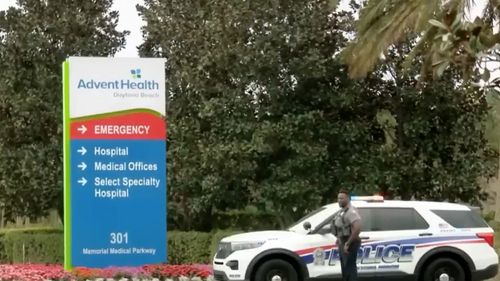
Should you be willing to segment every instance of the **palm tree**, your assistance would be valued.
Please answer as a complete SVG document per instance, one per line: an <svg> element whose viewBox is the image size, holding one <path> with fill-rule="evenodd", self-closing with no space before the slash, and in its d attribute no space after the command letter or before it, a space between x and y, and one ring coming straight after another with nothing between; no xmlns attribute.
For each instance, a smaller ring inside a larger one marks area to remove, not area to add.
<svg viewBox="0 0 500 281"><path fill-rule="evenodd" d="M488 102L490 109L486 126L486 135L489 144L500 154L500 147L500 78L490 77L490 70L498 71L500 63L500 48L496 44L500 43L500 33L498 26L500 19L500 0L364 0L364 6L360 12L359 20L356 26L356 37L344 51L342 55L344 60L349 67L349 73L352 78L362 78L370 72L389 49L393 48L394 44L406 39L411 33L419 36L419 43L407 54L406 65L421 65L421 79L425 80L440 76L450 65L462 70L464 82L476 82L481 78L485 83L486 89L489 94ZM497 192L496 205L496 220L500 220L500 192ZM477 4L483 5L476 18L471 18L471 12L480 9ZM500 161L497 178L500 178Z"/></svg>
<svg viewBox="0 0 500 281"><path fill-rule="evenodd" d="M431 75L438 76L450 65L458 66L467 80L477 73L478 66L484 69L484 64L493 61L500 62L500 56L495 47L495 43L500 43L500 33L494 33L494 25L500 18L500 0L482 0L487 2L479 17L472 20L468 15L471 11L478 8L474 0L366 0L365 5L361 10L357 28L356 38L344 51L343 58L349 66L350 75L353 79L363 77L372 70L384 52L394 44L402 40L410 33L419 34L419 43L408 55L407 64L415 63L414 59L418 55L423 57L422 72L422 78L426 78ZM489 71L484 71L484 80L489 80Z"/></svg>

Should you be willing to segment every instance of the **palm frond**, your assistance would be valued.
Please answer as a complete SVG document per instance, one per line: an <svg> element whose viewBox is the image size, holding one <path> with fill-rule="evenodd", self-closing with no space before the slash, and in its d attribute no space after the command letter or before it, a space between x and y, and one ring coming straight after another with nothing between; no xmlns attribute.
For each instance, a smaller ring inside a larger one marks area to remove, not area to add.
<svg viewBox="0 0 500 281"><path fill-rule="evenodd" d="M377 62L380 55L392 44L403 38L405 30L409 29L414 30L417 20L421 15L421 11L426 9L425 6L428 2L427 0L408 0L390 1L370 0L368 5L360 15L360 20L358 26L358 31L357 40L346 49L344 55L344 59L350 66L349 71L352 78L359 78L365 75ZM420 17L420 21L424 20Z"/></svg>
<svg viewBox="0 0 500 281"><path fill-rule="evenodd" d="M406 31L421 33L425 31L423 40L414 52L422 51L425 42L429 42L434 39L432 35L436 34L435 30L429 24L429 20L434 19L446 20L450 19L453 20L457 14L461 14L475 5L475 0L448 0L444 2L434 0L369 0L368 5L360 12L360 19L357 26L357 36L355 41L348 46L343 54L343 59L349 66L350 77L359 78L365 76L375 65L382 54L391 45L398 42L406 36Z"/></svg>
<svg viewBox="0 0 500 281"><path fill-rule="evenodd" d="M430 26L424 33L415 46L410 52L407 56L403 64L403 69L409 69L414 62L414 60L418 55L428 51L432 45L432 41L438 31L438 27L434 26ZM431 60L428 59L424 61L423 67L426 71L432 64Z"/></svg>
<svg viewBox="0 0 500 281"><path fill-rule="evenodd" d="M417 18L415 26L415 32L419 33L420 32L428 28L428 20L434 17L435 17L440 5L440 1L427 0L421 5L420 6L420 10L416 12L418 12Z"/></svg>
<svg viewBox="0 0 500 281"><path fill-rule="evenodd" d="M500 4L500 3L495 3L500 1L488 1L488 2L484 8L482 13L484 16L484 21L488 26L492 26L496 18L495 9L496 5Z"/></svg>

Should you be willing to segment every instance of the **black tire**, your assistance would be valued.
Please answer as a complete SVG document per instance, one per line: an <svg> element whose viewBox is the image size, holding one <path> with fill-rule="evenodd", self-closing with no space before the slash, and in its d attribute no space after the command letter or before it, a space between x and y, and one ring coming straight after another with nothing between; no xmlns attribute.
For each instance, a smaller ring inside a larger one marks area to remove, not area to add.
<svg viewBox="0 0 500 281"><path fill-rule="evenodd" d="M424 272L422 280L429 281L439 281L440 274L447 274L450 281L466 281L466 276L465 271L461 264L455 260L450 258L438 258L430 263L424 270Z"/></svg>
<svg viewBox="0 0 500 281"><path fill-rule="evenodd" d="M279 276L281 279L281 281L299 281L297 272L291 264L283 260L279 259L273 259L263 263L256 272L254 281L272 281L273 276Z"/></svg>

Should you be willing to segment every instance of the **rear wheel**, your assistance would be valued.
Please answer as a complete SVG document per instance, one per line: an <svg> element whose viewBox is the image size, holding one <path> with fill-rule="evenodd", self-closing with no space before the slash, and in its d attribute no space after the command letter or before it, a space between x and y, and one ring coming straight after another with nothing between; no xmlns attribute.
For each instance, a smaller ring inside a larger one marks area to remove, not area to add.
<svg viewBox="0 0 500 281"><path fill-rule="evenodd" d="M466 281L466 276L465 271L461 264L454 259L448 258L438 258L430 263L424 270L423 279L421 280L430 281Z"/></svg>
<svg viewBox="0 0 500 281"><path fill-rule="evenodd" d="M255 281L298 281L298 276L297 272L290 263L280 259L274 259L265 262L259 267L255 275Z"/></svg>

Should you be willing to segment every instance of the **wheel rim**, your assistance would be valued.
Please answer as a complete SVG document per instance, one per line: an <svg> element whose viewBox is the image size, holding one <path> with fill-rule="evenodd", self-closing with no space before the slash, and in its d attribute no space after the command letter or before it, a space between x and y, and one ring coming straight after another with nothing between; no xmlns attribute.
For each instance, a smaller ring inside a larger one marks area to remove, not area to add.
<svg viewBox="0 0 500 281"><path fill-rule="evenodd" d="M448 274L444 273L443 273L439 276L438 280L441 281L450 281L450 278Z"/></svg>
<svg viewBox="0 0 500 281"><path fill-rule="evenodd" d="M459 271L454 267L456 266L448 265L444 265L440 267L435 271L435 272L433 280L438 281L456 281L459 276Z"/></svg>
<svg viewBox="0 0 500 281"><path fill-rule="evenodd" d="M277 275L276 275L272 277L271 280L272 281L282 281L282 280L281 276Z"/></svg>
<svg viewBox="0 0 500 281"><path fill-rule="evenodd" d="M288 279L285 274L285 273L279 270L271 270L267 275L266 281L288 281Z"/></svg>

